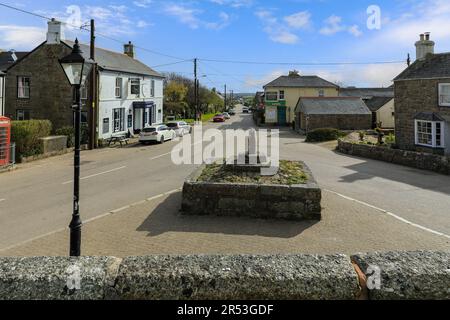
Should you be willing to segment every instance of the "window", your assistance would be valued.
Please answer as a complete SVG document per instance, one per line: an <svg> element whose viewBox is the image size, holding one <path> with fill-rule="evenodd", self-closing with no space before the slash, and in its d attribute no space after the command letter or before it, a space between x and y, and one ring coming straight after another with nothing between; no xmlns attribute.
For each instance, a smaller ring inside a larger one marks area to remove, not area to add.
<svg viewBox="0 0 450 320"><path fill-rule="evenodd" d="M87 91L88 91L86 86L84 84L81 88L81 99L86 100L87 100L88 95Z"/></svg>
<svg viewBox="0 0 450 320"><path fill-rule="evenodd" d="M450 106L450 83L447 83L443 84L439 84L439 105L442 106Z"/></svg>
<svg viewBox="0 0 450 320"><path fill-rule="evenodd" d="M110 119L108 118L104 118L103 120L102 133L104 134L108 134L110 131L110 123L109 125Z"/></svg>
<svg viewBox="0 0 450 320"><path fill-rule="evenodd" d="M82 111L81 114L81 124L87 124L88 122L88 112L86 111ZM73 125L75 125L76 113L77 112L73 112Z"/></svg>
<svg viewBox="0 0 450 320"><path fill-rule="evenodd" d="M279 94L279 100L285 100L285 91L280 91Z"/></svg>
<svg viewBox="0 0 450 320"><path fill-rule="evenodd" d="M30 110L23 110L21 109L16 111L16 119L20 121L29 120L30 120Z"/></svg>
<svg viewBox="0 0 450 320"><path fill-rule="evenodd" d="M134 79L131 79L131 94L136 95L140 95L140 79L136 78L132 78Z"/></svg>
<svg viewBox="0 0 450 320"><path fill-rule="evenodd" d="M125 117L125 109L123 108L119 108L117 109L113 109L113 131L114 133L118 132L122 132L125 131L124 125Z"/></svg>
<svg viewBox="0 0 450 320"><path fill-rule="evenodd" d="M427 121L416 120L415 125L415 137L417 145L425 146L435 148L444 148L444 126L443 122Z"/></svg>
<svg viewBox="0 0 450 320"><path fill-rule="evenodd" d="M115 97L118 98L122 98L123 79L119 77L117 79L116 77L115 92Z"/></svg>
<svg viewBox="0 0 450 320"><path fill-rule="evenodd" d="M277 101L278 99L278 93L276 92L266 92L265 97L266 97L266 101Z"/></svg>
<svg viewBox="0 0 450 320"><path fill-rule="evenodd" d="M151 80L151 87L150 96L153 97L155 96L155 81L153 80Z"/></svg>
<svg viewBox="0 0 450 320"><path fill-rule="evenodd" d="M320 97L324 97L325 95L325 91L322 89L321 88L318 92L318 96Z"/></svg>
<svg viewBox="0 0 450 320"><path fill-rule="evenodd" d="M132 128L133 126L133 117L132 115L128 115L127 121L128 127L128 128Z"/></svg>
<svg viewBox="0 0 450 320"><path fill-rule="evenodd" d="M17 79L17 86L18 92L17 90L18 98L20 98L26 99L30 98L30 78L28 77L21 77L20 75Z"/></svg>

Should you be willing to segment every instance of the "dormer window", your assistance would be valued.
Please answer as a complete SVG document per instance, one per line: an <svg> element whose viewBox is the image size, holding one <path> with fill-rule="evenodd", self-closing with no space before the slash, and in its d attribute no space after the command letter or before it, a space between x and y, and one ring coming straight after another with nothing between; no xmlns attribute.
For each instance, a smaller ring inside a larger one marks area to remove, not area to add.
<svg viewBox="0 0 450 320"><path fill-rule="evenodd" d="M442 83L440 84L439 85L439 106L450 107L450 83Z"/></svg>

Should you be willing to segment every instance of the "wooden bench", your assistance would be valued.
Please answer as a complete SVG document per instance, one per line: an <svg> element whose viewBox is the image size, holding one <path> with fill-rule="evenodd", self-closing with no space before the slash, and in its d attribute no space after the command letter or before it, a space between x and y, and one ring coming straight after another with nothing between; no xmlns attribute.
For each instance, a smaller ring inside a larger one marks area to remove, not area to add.
<svg viewBox="0 0 450 320"><path fill-rule="evenodd" d="M115 144L119 143L122 148L124 143L127 145L128 145L129 140L130 139L125 136L114 136L108 139L108 147L110 147L112 143L113 144L115 145Z"/></svg>

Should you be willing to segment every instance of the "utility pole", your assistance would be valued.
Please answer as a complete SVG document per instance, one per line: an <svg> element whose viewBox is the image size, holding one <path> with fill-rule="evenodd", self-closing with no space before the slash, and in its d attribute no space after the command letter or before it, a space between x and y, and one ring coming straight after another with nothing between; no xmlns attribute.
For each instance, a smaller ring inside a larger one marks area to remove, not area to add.
<svg viewBox="0 0 450 320"><path fill-rule="evenodd" d="M227 86L225 83L224 98L224 102L225 110L227 110Z"/></svg>
<svg viewBox="0 0 450 320"><path fill-rule="evenodd" d="M97 99L97 81L96 76L97 70L96 65L94 65L91 72L90 79L90 93L89 91L91 105L88 107L89 119L88 123L89 127L89 149L92 150L97 147L97 138L96 140L97 132L97 123L96 119L97 117L96 113L97 105L96 107ZM90 25L90 59L95 62L95 20L91 18Z"/></svg>
<svg viewBox="0 0 450 320"><path fill-rule="evenodd" d="M199 95L198 88L198 84L197 67L197 63L198 59L196 57L194 60L194 74L195 78L194 83L194 94L195 112L195 121L197 121L199 120L198 109L198 93Z"/></svg>
<svg viewBox="0 0 450 320"><path fill-rule="evenodd" d="M231 90L231 108L235 107L234 106L234 92L235 91Z"/></svg>

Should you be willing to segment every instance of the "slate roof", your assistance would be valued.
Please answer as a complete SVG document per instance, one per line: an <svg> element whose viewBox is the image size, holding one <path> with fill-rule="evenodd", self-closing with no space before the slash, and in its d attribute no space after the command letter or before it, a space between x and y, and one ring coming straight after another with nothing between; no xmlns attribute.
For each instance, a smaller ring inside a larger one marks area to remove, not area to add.
<svg viewBox="0 0 450 320"><path fill-rule="evenodd" d="M398 76L393 81L406 80L422 79L435 78L450 78L450 53L442 53L440 54L432 54L428 55L426 59L422 60L417 60L409 67L405 70Z"/></svg>
<svg viewBox="0 0 450 320"><path fill-rule="evenodd" d="M440 115L441 114L430 112L423 112L416 114L414 118L415 120L432 121L445 121L447 120Z"/></svg>
<svg viewBox="0 0 450 320"><path fill-rule="evenodd" d="M361 99L356 97L313 97L311 98L300 98L297 105L295 112L304 112L305 114L316 115L369 115L372 113Z"/></svg>
<svg viewBox="0 0 450 320"><path fill-rule="evenodd" d="M95 60L100 68L104 70L121 72L144 75L159 77L163 78L164 76L157 72L138 60L130 57L125 54L111 51L95 47ZM83 55L87 60L90 56L90 46L84 44L80 44L80 47L83 52ZM72 48L74 42L65 40L61 41Z"/></svg>
<svg viewBox="0 0 450 320"><path fill-rule="evenodd" d="M264 86L264 88L271 87L294 87L315 88L338 88L337 84L332 83L317 76L303 76L297 75L299 76L281 76L273 81Z"/></svg>
<svg viewBox="0 0 450 320"><path fill-rule="evenodd" d="M391 97L374 97L365 101L364 101L366 105L372 112L376 112L377 111L388 103L395 98Z"/></svg>
<svg viewBox="0 0 450 320"><path fill-rule="evenodd" d="M368 98L370 99L374 97L394 97L394 90L393 86L388 88L340 88L340 96L353 97Z"/></svg>
<svg viewBox="0 0 450 320"><path fill-rule="evenodd" d="M8 51L4 51L6 52L0 52L0 74L3 70L3 72L7 72L5 71L16 62L14 60L12 57L12 53ZM20 59L27 54L29 53L27 52L14 52L18 60L19 59Z"/></svg>

